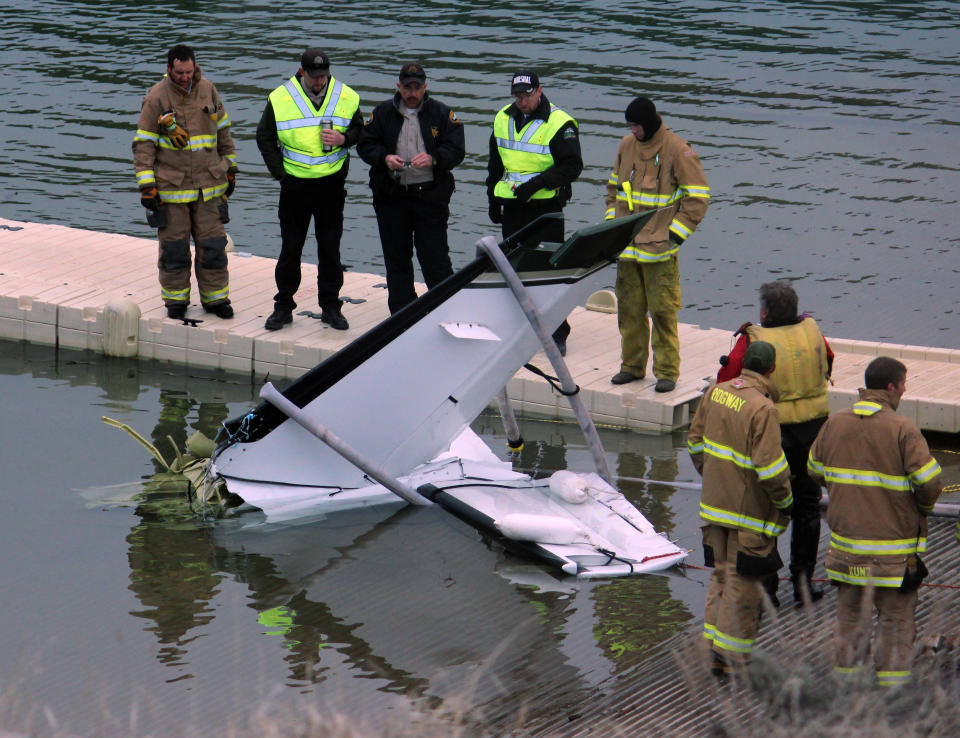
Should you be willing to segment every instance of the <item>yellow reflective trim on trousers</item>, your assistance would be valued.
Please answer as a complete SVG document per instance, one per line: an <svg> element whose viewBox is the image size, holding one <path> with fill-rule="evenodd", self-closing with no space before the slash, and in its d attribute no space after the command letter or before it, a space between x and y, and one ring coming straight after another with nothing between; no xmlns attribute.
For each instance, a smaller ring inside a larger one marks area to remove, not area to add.
<svg viewBox="0 0 960 738"><path fill-rule="evenodd" d="M931 458L929 462L916 471L910 474L909 478L914 485L920 485L932 479L941 473L941 467L935 459Z"/></svg>
<svg viewBox="0 0 960 738"><path fill-rule="evenodd" d="M775 522L762 520L736 512L729 511L714 507L701 502L700 507L700 517L709 522L753 531L769 537L776 537L784 532L786 526Z"/></svg>
<svg viewBox="0 0 960 738"><path fill-rule="evenodd" d="M834 666L834 672L845 676L860 675L863 671L863 665L858 665L851 667Z"/></svg>
<svg viewBox="0 0 960 738"><path fill-rule="evenodd" d="M831 532L831 545L837 549L849 553L860 555L880 556L889 555L908 555L926 552L926 536L904 539L855 539L842 536L835 532Z"/></svg>
<svg viewBox="0 0 960 738"><path fill-rule="evenodd" d="M216 301L222 300L227 298L229 294L229 287L225 287L210 293L200 291L201 302L204 304L209 304Z"/></svg>
<svg viewBox="0 0 960 738"><path fill-rule="evenodd" d="M827 568L826 571L830 579L844 583L859 586L867 586L871 585L876 587L898 588L902 583L903 577L867 577L853 576L847 573Z"/></svg>
<svg viewBox="0 0 960 738"><path fill-rule="evenodd" d="M189 302L190 287L179 290L170 290L165 288L161 288L161 296L164 301L173 302Z"/></svg>
<svg viewBox="0 0 960 738"><path fill-rule="evenodd" d="M896 686L910 683L912 679L912 672L909 670L902 670L900 671L877 671L876 675L878 686Z"/></svg>
<svg viewBox="0 0 960 738"><path fill-rule="evenodd" d="M713 641L714 646L721 649L743 654L747 654L751 653L756 641L756 638L748 639L736 637L715 629Z"/></svg>
<svg viewBox="0 0 960 738"><path fill-rule="evenodd" d="M904 491L909 492L911 488L910 481L906 476L885 474L877 471L842 468L823 465L817 463L812 469L823 477L828 483L832 483L881 488L893 491ZM808 462L808 466L814 464L812 457Z"/></svg>

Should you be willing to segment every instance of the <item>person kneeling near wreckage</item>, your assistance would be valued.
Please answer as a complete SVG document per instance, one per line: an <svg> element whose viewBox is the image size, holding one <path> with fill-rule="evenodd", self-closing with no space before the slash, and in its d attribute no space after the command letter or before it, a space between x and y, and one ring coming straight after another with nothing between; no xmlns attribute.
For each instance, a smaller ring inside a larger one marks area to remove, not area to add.
<svg viewBox="0 0 960 738"><path fill-rule="evenodd" d="M695 467L704 479L700 508L705 565L713 568L705 609L704 637L711 643L713 674L720 676L747 665L759 630L764 578L782 567L775 539L786 530L793 504L788 463L780 443L780 430L775 405L778 394L769 377L775 369L776 351L769 342L753 341L745 352L741 376L709 387L696 412L688 434L688 448Z"/></svg>

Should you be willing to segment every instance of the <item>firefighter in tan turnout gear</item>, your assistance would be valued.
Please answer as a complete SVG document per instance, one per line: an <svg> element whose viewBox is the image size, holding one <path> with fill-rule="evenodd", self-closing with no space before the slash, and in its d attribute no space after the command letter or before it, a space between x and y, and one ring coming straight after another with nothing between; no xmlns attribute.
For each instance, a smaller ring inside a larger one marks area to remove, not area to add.
<svg viewBox="0 0 960 738"><path fill-rule="evenodd" d="M780 432L774 405L778 393L769 378L775 368L776 354L772 344L756 340L747 348L740 377L709 387L698 408L688 433L688 448L694 465L704 479L700 508L705 564L713 569L705 609L704 637L711 643L714 675L720 676L749 662L759 627L763 595L762 580L782 566L775 540L786 529L792 504L788 465L780 443Z"/></svg>
<svg viewBox="0 0 960 738"><path fill-rule="evenodd" d="M644 378L650 349L653 353L652 371L656 378L655 392L669 392L675 388L680 369L680 353L677 316L682 300L678 261L679 248L703 220L709 202L710 189L698 157L690 145L664 125L653 103L645 97L638 97L626 108L625 117L632 131L621 140L607 186L605 220L651 209L660 209L640 231L618 259L616 287L622 359L620 370L610 381L618 385Z"/></svg>
<svg viewBox="0 0 960 738"><path fill-rule="evenodd" d="M811 449L808 464L810 476L829 490L827 518L831 533L826 562L827 574L838 588L835 667L841 675L860 674L870 641L874 608L879 614L877 632L872 650L877 682L881 687L909 683L916 631L914 619L919 585L927 572L920 558L926 547L927 518L941 492L940 467L916 425L896 411L906 387L906 366L891 357L877 357L865 370L866 389L859 389L860 399L852 408L832 415L825 423Z"/></svg>
<svg viewBox="0 0 960 738"><path fill-rule="evenodd" d="M224 223L228 221L227 198L233 193L237 165L229 118L215 86L202 76L191 47L180 44L172 47L168 53L166 76L148 91L143 101L137 131L132 145L137 182L149 224L158 229L159 251L158 267L162 298L170 318L184 318L190 300L191 236L197 251L195 268L202 307L221 318L232 318L234 313L230 303Z"/></svg>

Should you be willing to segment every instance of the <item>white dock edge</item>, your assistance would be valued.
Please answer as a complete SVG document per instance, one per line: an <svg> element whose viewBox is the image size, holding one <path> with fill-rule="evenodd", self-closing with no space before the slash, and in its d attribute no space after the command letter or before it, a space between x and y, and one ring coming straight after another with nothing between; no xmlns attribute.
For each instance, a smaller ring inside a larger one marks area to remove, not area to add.
<svg viewBox="0 0 960 738"><path fill-rule="evenodd" d="M243 245L229 254L230 290L237 317L228 321L203 312L197 304L191 305L186 317L201 321L195 328L167 318L160 298L156 270L157 246L154 240L0 218L0 338L99 352L104 352L104 306L118 298L138 306L137 357L248 374L261 383L264 377L297 377L389 316L384 277L347 271L342 296L348 299L343 310L350 323L349 331L336 331L301 312L316 312L316 266L305 264L293 325L276 332L265 331L263 323L272 310L274 260L243 253ZM620 342L613 295L598 295L589 309L576 308L569 317L572 328L566 361L596 424L652 433L668 433L687 426L707 384L716 375L719 357L732 348L732 331L680 324L681 376L673 393L655 394L651 369L645 379L616 387L608 380L619 370ZM899 409L925 430L960 433L960 350L829 338L836 355L829 399L833 411L854 404L867 362L879 354L900 358L909 366L908 390ZM575 421L568 402L545 381L523 369L507 385L508 396L518 411L529 416ZM547 357L539 353L531 363L549 372Z"/></svg>

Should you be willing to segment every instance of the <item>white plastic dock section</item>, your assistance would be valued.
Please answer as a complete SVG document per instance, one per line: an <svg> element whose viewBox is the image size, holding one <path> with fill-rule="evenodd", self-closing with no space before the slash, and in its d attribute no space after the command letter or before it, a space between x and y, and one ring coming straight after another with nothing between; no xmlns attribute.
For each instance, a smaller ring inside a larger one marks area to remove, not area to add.
<svg viewBox="0 0 960 738"><path fill-rule="evenodd" d="M140 312L136 354L142 358L249 373L256 377L297 377L389 316L384 277L347 271L341 296L347 301L342 309L350 324L349 331L336 331L301 311L319 312L316 301L316 266L305 263L293 325L272 333L262 327L273 306L275 260L237 252L229 253L230 294L237 316L223 321L199 308L195 282L187 318L201 321L195 327L167 318L159 293L156 240L0 219L0 338L102 352L104 344L104 307L110 300L125 299L138 305ZM661 433L686 427L709 379L716 374L719 357L732 347L731 331L680 324L681 376L675 391L663 394L653 393L654 379L648 368L648 378L622 386L611 386L609 378L619 370L619 338L615 310L599 298L599 310L576 308L569 318L572 328L566 360L597 424ZM830 400L833 410L853 404L866 366L872 357L883 354L900 358L909 366L908 390L899 409L926 430L960 432L960 351L830 338L836 357ZM526 415L574 420L567 400L540 378L523 369L508 383L508 394L518 410ZM531 362L551 374L549 362L539 353Z"/></svg>

